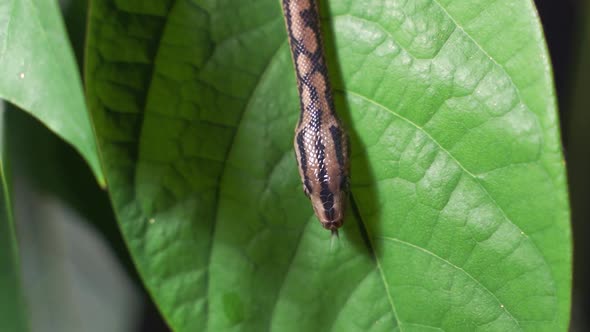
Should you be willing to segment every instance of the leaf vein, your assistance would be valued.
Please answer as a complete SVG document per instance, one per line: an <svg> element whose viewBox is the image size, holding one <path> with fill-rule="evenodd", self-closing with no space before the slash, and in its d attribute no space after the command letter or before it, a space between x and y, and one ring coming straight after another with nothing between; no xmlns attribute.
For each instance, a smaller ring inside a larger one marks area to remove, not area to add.
<svg viewBox="0 0 590 332"><path fill-rule="evenodd" d="M400 119L405 121L419 130L425 135L445 153L467 174L474 180L493 204L497 207L504 218L507 221L524 234L526 233L513 221L509 218L502 207L492 196L487 189L481 182L479 178L465 167L450 151L445 148L432 136L422 127L404 116L390 109L376 101L369 98L359 93L350 90L346 90L347 93L362 99L392 114ZM536 243L531 238L527 237L535 250L539 255L547 266L548 267L549 265Z"/></svg>
<svg viewBox="0 0 590 332"><path fill-rule="evenodd" d="M510 219L502 207L492 196L487 189L481 182L479 178L465 167L452 153L445 148L432 136L423 128L409 119L398 113L390 109L376 101L369 98L359 93L350 90L346 90L346 93L355 96L368 102L384 110L405 121L422 132L444 152L452 159L456 162L459 167L475 181L484 193L497 208L505 220L511 224L524 235L525 233L515 222ZM551 270L545 257L535 242L529 237L525 238L531 243L533 250L535 250L549 271ZM555 289L555 282L552 278L552 288Z"/></svg>
<svg viewBox="0 0 590 332"><path fill-rule="evenodd" d="M493 292L474 277L467 271L460 267L454 264L448 260L438 255L433 252L419 246L402 240L397 238L384 236L379 236L376 238L380 239L396 242L414 249L418 250L431 256L441 261L459 271L463 273L472 280L483 289L490 294L499 305L509 316L516 324L520 328L522 329L518 321L512 314L508 309L498 298Z"/></svg>

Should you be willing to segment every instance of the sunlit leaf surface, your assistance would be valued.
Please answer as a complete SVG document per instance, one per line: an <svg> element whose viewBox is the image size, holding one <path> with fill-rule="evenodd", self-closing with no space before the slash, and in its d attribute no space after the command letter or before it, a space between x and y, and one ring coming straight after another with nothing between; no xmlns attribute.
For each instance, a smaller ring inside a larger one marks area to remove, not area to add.
<svg viewBox="0 0 590 332"><path fill-rule="evenodd" d="M356 212L351 208L339 241L331 249L329 232L322 229L301 189L291 143L299 105L280 4L277 0L235 1L186 1L94 0L91 7L87 56L87 92L104 160L107 183L128 245L147 286L170 325L177 331L211 330L349 331L565 331L568 325L571 263L569 216L551 73L538 20L531 2L523 0L475 1L415 0L323 1L324 32L339 110L352 136L352 195Z"/></svg>

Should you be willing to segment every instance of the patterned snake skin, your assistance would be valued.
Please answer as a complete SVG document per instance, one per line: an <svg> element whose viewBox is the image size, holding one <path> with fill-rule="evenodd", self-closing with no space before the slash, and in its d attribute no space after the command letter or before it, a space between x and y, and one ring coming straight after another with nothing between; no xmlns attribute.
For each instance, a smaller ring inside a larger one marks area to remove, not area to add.
<svg viewBox="0 0 590 332"><path fill-rule="evenodd" d="M348 151L348 140L335 111L334 103L325 59L320 28L318 5L316 0L283 0L283 9L297 80L300 99L300 118L296 127L294 144L304 192L310 199L316 215L323 226L337 236L337 230L343 223L345 206L347 199L349 170Z"/></svg>

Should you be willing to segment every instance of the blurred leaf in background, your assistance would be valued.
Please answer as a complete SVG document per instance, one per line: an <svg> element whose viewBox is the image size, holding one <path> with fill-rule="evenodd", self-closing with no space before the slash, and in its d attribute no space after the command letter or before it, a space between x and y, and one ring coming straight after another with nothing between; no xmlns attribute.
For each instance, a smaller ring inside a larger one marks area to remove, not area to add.
<svg viewBox="0 0 590 332"><path fill-rule="evenodd" d="M12 199L8 168L5 147L5 113L4 102L0 101L0 212L0 291L2 295L0 298L0 331L11 331L15 332L28 331L29 326L28 321L29 316L27 312L21 287L22 286L18 240L16 234L12 208Z"/></svg>
<svg viewBox="0 0 590 332"><path fill-rule="evenodd" d="M10 106L7 112L7 121L12 125L7 129L8 155L13 164L15 214L19 240L24 292L29 310L28 316L32 331L54 332L101 331L125 332L136 330L144 302L140 291L130 278L129 270L125 270L112 250L121 246L109 204L85 163L74 150L25 113ZM121 257L126 258L124 248Z"/></svg>
<svg viewBox="0 0 590 332"><path fill-rule="evenodd" d="M100 189L87 163L71 148L17 108L9 106L7 113L10 125L7 134L10 147L7 157L15 164L16 182L17 230L20 247L19 264L23 269L23 284L27 302L29 324L33 331L128 331L137 329L141 321L146 299L141 290L130 278L136 275L118 230L106 192ZM3 54L0 66L7 65L15 58L13 43L27 44L21 51L23 61L34 59L28 68L35 73L30 76L24 71L23 89L31 89L22 96L10 76L6 75L3 82L9 87L7 99L23 97L25 107L30 100L32 112L40 111L53 120L43 123L54 130L50 121L64 125L62 133L77 150L87 154L96 154L84 140L95 138L89 123L79 82L79 72L71 53L69 43L54 1L27 1L0 4L0 21L20 20L17 24L31 27L31 31L0 30L6 47L11 49ZM76 52L81 55L86 21L84 1L62 2ZM40 83L49 88L35 94L35 90ZM67 81L63 87L53 87L61 80ZM19 306L12 302L11 310L19 310ZM15 27L9 21L4 27ZM36 71L39 66L45 66L43 71ZM121 267L119 259L125 264L126 270ZM113 248L119 257L113 255Z"/></svg>

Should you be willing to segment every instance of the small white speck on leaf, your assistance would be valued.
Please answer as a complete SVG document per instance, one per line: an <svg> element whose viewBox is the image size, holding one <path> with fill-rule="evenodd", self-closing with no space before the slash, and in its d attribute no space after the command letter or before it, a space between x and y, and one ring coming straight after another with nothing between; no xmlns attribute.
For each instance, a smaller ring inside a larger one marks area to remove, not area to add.
<svg viewBox="0 0 590 332"><path fill-rule="evenodd" d="M154 218L150 218L149 221L150 224L154 224L156 220Z"/></svg>
<svg viewBox="0 0 590 332"><path fill-rule="evenodd" d="M23 73L22 71L19 75L20 79L24 79L25 75L24 71Z"/></svg>
<svg viewBox="0 0 590 332"><path fill-rule="evenodd" d="M499 305L501 306L499 307L504 308L504 305L502 304Z"/></svg>

